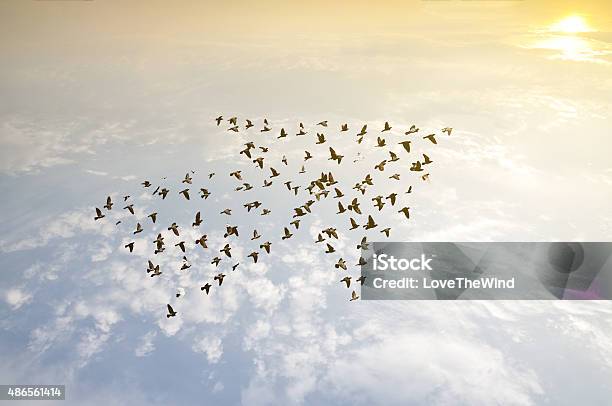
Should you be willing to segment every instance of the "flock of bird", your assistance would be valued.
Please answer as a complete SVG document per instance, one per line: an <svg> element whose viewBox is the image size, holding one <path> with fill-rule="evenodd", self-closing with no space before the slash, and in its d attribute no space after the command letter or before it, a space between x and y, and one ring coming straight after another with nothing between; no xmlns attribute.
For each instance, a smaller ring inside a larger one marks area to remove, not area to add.
<svg viewBox="0 0 612 406"><path fill-rule="evenodd" d="M293 198L306 195L294 209L291 218L280 234L281 242L290 239L299 231L302 218L311 214L318 203L328 199L337 199L337 215L346 216L347 230L353 232L362 229L366 231L378 228L385 237L390 237L392 227L379 226L368 208L368 200L364 201L367 190L373 189L374 181L372 174L368 173L358 178L350 191L340 185L332 171L327 170L303 182L291 180L281 181ZM372 167L374 173L381 173L393 165L394 171L387 179L399 182L413 172L423 181L428 181L430 175L427 168L434 162L428 154L413 152L413 143L420 141L432 146L438 144L438 135L433 133L421 136L420 129L413 125L399 135L391 134L392 126L387 121L376 136L376 143L372 148L386 149L387 156ZM253 141L247 141L239 154L257 169L271 174L264 178L261 188L270 188L281 174L280 165L288 167L288 160L285 155L276 163L267 158L271 146L258 145ZM372 208L381 211L386 208L393 211L406 220L410 220L410 207L399 203L405 195L412 193L412 185L405 185L401 191L395 191L385 196L377 194L369 199ZM339 148L321 145L330 143L326 134L330 128L327 121L321 121L315 125L314 137L316 148L324 148L327 159L339 165L347 161ZM223 246L213 252L211 262L217 269L223 261L232 261L232 241L239 238L239 226L227 224L225 229ZM174 192L189 201L196 194L205 201L212 193L205 187L193 187L195 171L189 171L181 181L182 187ZM334 245L339 238L339 227L330 226L320 230L313 243L323 245L325 254L338 254ZM259 247L246 256L256 264L262 254L267 255L271 253L273 241L268 240L258 243L265 238L254 228L248 238ZM249 119L245 120L244 126L238 125L238 117L229 117L227 131L236 133L241 132L256 136L255 124ZM246 192L256 188L241 170L234 170L228 174L237 184L234 192ZM220 272L198 288L208 296L214 286L221 287L227 274ZM265 216L271 213L270 209L264 207L260 210L262 202L255 200L246 202L242 205L247 213ZM186 240L173 244L182 257L180 271L188 272L192 265L188 259ZM156 223L158 212L151 212L143 219L137 219L132 235L144 232L143 222ZM104 219L115 204L109 195L101 209L96 207L94 220ZM153 255L163 254L167 248L164 235L159 232L155 238ZM338 281L351 291L349 301L360 299L357 291L351 288L353 276L346 275ZM149 258L146 271L151 278L162 275L159 265ZM208 234L203 234L194 241L194 249L211 250L208 245ZM305 175L307 162L316 157L306 149L297 175ZM127 194L123 199L123 210L127 210L132 217L137 217L131 197ZM356 134L355 142L361 145L369 132L368 125L364 124ZM267 119L263 119L263 124L257 133L269 139L268 133L274 131ZM164 200L172 190L160 185L151 194ZM347 261L340 255L335 262L334 268L348 273ZM181 237L182 227L173 221L166 229L177 237ZM310 133L303 123L299 123L295 137L307 137ZM201 211L196 211L191 228L199 228L203 222ZM362 252L370 248L366 236L362 236L356 248ZM275 143L290 135L284 127L276 131ZM179 313L168 303L166 317L174 317ZM340 124L339 135L350 132L348 124ZM146 179L141 185L145 190L153 189L153 183ZM232 209L226 208L218 213L232 219ZM131 253L134 249L135 241L130 241L123 247ZM450 137L453 128L445 127L440 132ZM359 267L367 263L362 254L355 266ZM226 121L222 115L215 119L217 127ZM365 283L365 277L361 276L354 281L360 286ZM396 163L408 159L410 164L402 168ZM184 288L177 288L177 299L185 294ZM233 272L241 263L237 262L230 265ZM391 145L399 145L399 151L392 151ZM210 182L216 174L210 173L206 176ZM358 153L354 164L362 154ZM117 227L122 221L116 221Z"/></svg>

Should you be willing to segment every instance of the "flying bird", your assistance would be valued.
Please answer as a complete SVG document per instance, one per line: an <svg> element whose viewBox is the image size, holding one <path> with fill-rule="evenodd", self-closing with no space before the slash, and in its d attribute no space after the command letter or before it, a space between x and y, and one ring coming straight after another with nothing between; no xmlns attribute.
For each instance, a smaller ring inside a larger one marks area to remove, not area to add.
<svg viewBox="0 0 612 406"><path fill-rule="evenodd" d="M167 304L167 309L168 311L167 318L174 317L177 315L177 312L175 311L174 310L170 304Z"/></svg>

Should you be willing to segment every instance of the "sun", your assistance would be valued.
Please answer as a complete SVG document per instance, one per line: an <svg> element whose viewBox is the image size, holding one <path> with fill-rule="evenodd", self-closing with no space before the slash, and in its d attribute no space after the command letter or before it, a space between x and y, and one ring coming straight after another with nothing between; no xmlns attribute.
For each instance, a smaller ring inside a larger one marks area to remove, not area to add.
<svg viewBox="0 0 612 406"><path fill-rule="evenodd" d="M585 19L581 16L576 15L572 15L565 18L553 24L549 27L549 31L554 32L566 33L570 34L573 33L577 33L588 32L593 31L588 25Z"/></svg>

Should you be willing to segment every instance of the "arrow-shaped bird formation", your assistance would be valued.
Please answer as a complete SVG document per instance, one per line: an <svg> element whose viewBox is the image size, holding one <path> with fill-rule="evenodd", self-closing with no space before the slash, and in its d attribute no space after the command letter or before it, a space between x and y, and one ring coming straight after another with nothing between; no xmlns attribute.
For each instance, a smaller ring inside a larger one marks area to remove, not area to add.
<svg viewBox="0 0 612 406"><path fill-rule="evenodd" d="M337 201L337 215L346 217L345 226L331 226L320 230L313 244L322 246L326 255L337 255L334 269L348 274L349 266L334 245L341 237L343 228L352 233L377 229L388 239L392 229L378 224L374 213L390 210L406 222L410 219L410 207L403 203L407 195L412 194L413 186L404 180L414 174L418 181L427 182L430 178L429 168L434 162L431 152L415 152L415 144L435 147L440 139L437 133L422 134L419 128L414 125L396 135L391 132L394 127L388 122L371 137L375 142L373 149L384 151L385 158L373 165L370 173L358 175L353 186L347 190L346 182L340 182L330 169L308 179L306 166L313 158L324 158L334 165L351 165L351 160L336 146L328 145L332 139L328 120L318 122L313 132L300 122L295 132L281 128L274 128L266 118L258 129L252 120L247 118L243 127L238 122L238 117L229 117L227 132L244 133L262 141L247 141L237 155L264 174L263 185L255 185L241 169L230 172L228 177L236 182L235 193L243 193L259 187L266 190L276 183L300 203L292 209L291 217L276 236L267 238L256 229L244 233L237 225L226 225L222 247L209 248L207 233L192 242L183 240L176 243L171 251L182 257L180 272L188 272L192 265L187 256L189 251L198 249L210 252L211 262L217 269L223 263L229 263L233 272L241 265L232 258L232 242L238 239L250 241L254 248L247 256L254 263L271 254L274 241L290 239L304 228L299 226L304 217L311 215L318 205L325 200ZM272 148L290 137L311 137L313 146L304 152L297 175L301 182L291 178L279 168L288 167L288 159L284 154L280 162L274 162L266 156ZM212 194L206 187L193 186L195 171L190 171L180 181L181 186L174 191L182 199L189 200L199 198L205 202ZM142 234L147 224L154 224L159 221L157 212L149 213L143 218L138 218L130 196L123 197L123 210L128 211L136 224L130 235ZM374 173L378 176L389 170L394 173L383 177L398 182L394 192L386 195L373 192L375 184ZM227 274L219 272L210 280L192 289L207 295L214 289L220 288ZM360 298L354 287L365 284L365 277L361 276L353 282L350 273L338 281L351 291L349 302ZM241 204L247 214L263 216L272 213L258 199ZM104 219L115 203L109 195L102 209L95 207L95 221ZM167 248L163 232L155 236L153 256L165 253ZM368 124L362 124L354 137L359 148L369 133ZM151 278L158 277L163 273L153 259L149 259L146 272ZM162 201L173 191L161 185L155 188L152 194ZM183 227L172 221L166 230L180 238ZM200 210L193 214L192 228L200 228L204 220ZM347 122L337 126L339 139L343 139L350 130ZM361 235L357 250L368 250L369 243L365 235ZM232 209L226 208L216 213L228 219L233 218ZM167 303L167 318L173 317L180 313ZM144 189L153 189L153 182L145 179L141 184ZM130 241L123 246L132 254L136 241ZM359 261L352 266L358 268L368 262L360 254ZM449 137L454 129L446 127L439 131ZM185 288L178 287L176 298L186 295ZM222 115L215 119L217 127L226 121ZM206 181L212 182L216 174L208 173ZM359 151L352 164L364 158Z"/></svg>

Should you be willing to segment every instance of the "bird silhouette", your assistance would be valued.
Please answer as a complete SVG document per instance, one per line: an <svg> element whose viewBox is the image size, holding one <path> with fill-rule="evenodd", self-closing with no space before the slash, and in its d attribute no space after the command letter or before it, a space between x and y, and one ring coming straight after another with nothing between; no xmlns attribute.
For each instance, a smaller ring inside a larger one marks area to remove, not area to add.
<svg viewBox="0 0 612 406"><path fill-rule="evenodd" d="M167 318L174 317L178 314L172 307L170 304L167 304L167 306L168 314L166 316Z"/></svg>
<svg viewBox="0 0 612 406"><path fill-rule="evenodd" d="M351 281L351 277L349 276L347 276L340 280L340 283L346 283L347 288L350 288Z"/></svg>
<svg viewBox="0 0 612 406"><path fill-rule="evenodd" d="M96 213L96 217L95 215L94 220L98 220L104 218L105 216L99 208L95 208Z"/></svg>
<svg viewBox="0 0 612 406"><path fill-rule="evenodd" d="M214 280L218 281L219 286L221 286L223 282L224 278L226 275L222 273L220 273L214 277Z"/></svg>
<svg viewBox="0 0 612 406"><path fill-rule="evenodd" d="M355 301L359 299L359 297L353 289L351 296L351 299L348 301Z"/></svg>
<svg viewBox="0 0 612 406"><path fill-rule="evenodd" d="M207 296L208 295L211 287L213 286L209 283L207 283L199 289L203 290L201 291L206 291Z"/></svg>
<svg viewBox="0 0 612 406"><path fill-rule="evenodd" d="M437 144L437 141L435 137L435 134L430 134L424 137L423 138L423 139L427 139L433 143L433 144Z"/></svg>

